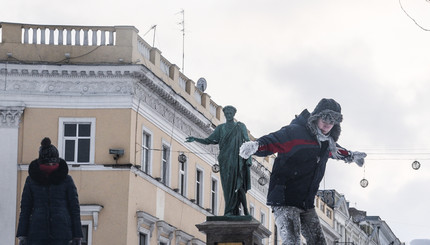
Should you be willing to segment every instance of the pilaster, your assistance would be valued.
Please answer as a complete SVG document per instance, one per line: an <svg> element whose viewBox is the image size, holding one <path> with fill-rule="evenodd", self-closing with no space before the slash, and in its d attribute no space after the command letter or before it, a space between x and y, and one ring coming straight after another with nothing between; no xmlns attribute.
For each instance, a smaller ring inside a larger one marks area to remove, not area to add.
<svg viewBox="0 0 430 245"><path fill-rule="evenodd" d="M0 102L0 167L3 171L0 171L0 178L3 184L0 185L0 216L4 222L0 222L0 244L15 244L16 212L17 189L18 151L18 129L21 116L24 110L24 106L20 103L8 103Z"/></svg>

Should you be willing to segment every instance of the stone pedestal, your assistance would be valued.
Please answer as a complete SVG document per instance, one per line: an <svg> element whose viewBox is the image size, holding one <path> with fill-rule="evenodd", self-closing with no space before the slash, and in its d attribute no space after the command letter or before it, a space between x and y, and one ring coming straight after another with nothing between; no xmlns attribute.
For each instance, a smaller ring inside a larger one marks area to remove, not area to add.
<svg viewBox="0 0 430 245"><path fill-rule="evenodd" d="M206 234L206 244L209 245L232 244L255 245L262 245L262 239L267 238L271 235L271 232L258 221L249 216L236 216L232 217L222 216L214 216L212 217L207 217L207 222L195 225L200 231Z"/></svg>

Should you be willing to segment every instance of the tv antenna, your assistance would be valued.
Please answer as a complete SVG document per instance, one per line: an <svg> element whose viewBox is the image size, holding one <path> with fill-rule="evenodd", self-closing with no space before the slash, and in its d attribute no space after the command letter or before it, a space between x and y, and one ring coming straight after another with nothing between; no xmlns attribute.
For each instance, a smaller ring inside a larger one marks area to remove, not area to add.
<svg viewBox="0 0 430 245"><path fill-rule="evenodd" d="M180 30L182 33L183 40L182 41L182 74L184 71L184 49L185 33L185 14L183 9L179 12L178 13L182 14L182 21L177 24L181 25L182 29Z"/></svg>
<svg viewBox="0 0 430 245"><path fill-rule="evenodd" d="M156 46L155 45L155 39L156 29L157 25L153 25L143 36L143 37L152 30L154 30L153 39L153 43L152 47Z"/></svg>

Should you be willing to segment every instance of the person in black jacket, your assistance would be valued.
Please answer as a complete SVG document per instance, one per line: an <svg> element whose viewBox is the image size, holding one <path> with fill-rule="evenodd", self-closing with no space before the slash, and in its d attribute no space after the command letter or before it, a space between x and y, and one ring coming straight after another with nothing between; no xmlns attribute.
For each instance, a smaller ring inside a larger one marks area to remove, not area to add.
<svg viewBox="0 0 430 245"><path fill-rule="evenodd" d="M68 167L66 161L60 158L56 147L52 145L50 139L46 137L42 141L39 150L39 158L32 161L29 167L29 175L26 180L22 194L19 222L16 236L19 240L19 245L80 245L83 236L80 217L80 209L77 190L72 178L68 173Z"/></svg>
<svg viewBox="0 0 430 245"><path fill-rule="evenodd" d="M343 160L348 163L355 162L361 167L364 163L365 153L361 152L350 152L336 143L341 133L340 123L342 122L341 106L334 99L322 99L311 114L305 108L290 124L277 131L261 137L256 141L249 141L242 144L240 151L240 156L246 159L251 155L264 156L278 153L273 166L271 174L267 199L267 204L272 206L277 226L284 245L294 245L301 244L300 233L304 236L308 245L325 245L326 241L314 207L314 200L325 171L328 158Z"/></svg>

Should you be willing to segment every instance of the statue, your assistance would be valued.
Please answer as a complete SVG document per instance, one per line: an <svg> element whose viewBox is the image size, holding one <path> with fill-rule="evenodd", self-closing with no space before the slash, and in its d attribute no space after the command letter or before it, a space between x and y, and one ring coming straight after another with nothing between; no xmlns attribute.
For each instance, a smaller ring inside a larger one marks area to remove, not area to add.
<svg viewBox="0 0 430 245"><path fill-rule="evenodd" d="M236 112L236 108L232 106L227 106L222 109L226 119L226 123L218 125L210 136L204 139L191 136L186 138L186 142L191 142L195 141L202 144L219 144L219 154L218 158L221 180L225 202L225 207L224 216L236 216L240 215L239 210L240 204L242 204L245 215L249 215L246 199L246 192L251 188L250 177L250 167L252 164L251 157L245 159L239 156L239 149L243 142L249 141L248 133L245 124L233 121Z"/></svg>

